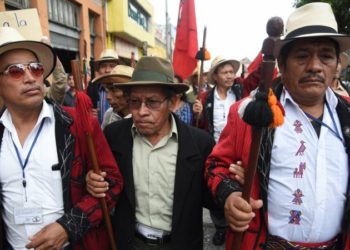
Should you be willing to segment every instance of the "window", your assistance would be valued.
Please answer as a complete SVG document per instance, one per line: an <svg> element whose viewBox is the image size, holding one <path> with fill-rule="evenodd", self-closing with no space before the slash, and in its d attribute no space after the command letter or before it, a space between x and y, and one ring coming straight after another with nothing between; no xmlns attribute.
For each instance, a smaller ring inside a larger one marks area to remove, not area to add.
<svg viewBox="0 0 350 250"><path fill-rule="evenodd" d="M91 57L93 57L94 53L94 45L95 35L96 37L95 32L95 20L96 18L94 13L90 12L89 13L89 23L90 39L90 43Z"/></svg>
<svg viewBox="0 0 350 250"><path fill-rule="evenodd" d="M48 6L49 20L54 22L59 23L72 28L79 28L79 6L67 0L48 0Z"/></svg>
<svg viewBox="0 0 350 250"><path fill-rule="evenodd" d="M132 19L145 30L148 31L148 27L149 15L143 10L141 6L134 1L130 0L128 2L128 16Z"/></svg>
<svg viewBox="0 0 350 250"><path fill-rule="evenodd" d="M6 10L11 10L22 9L29 8L29 0L6 0L5 2L6 6Z"/></svg>

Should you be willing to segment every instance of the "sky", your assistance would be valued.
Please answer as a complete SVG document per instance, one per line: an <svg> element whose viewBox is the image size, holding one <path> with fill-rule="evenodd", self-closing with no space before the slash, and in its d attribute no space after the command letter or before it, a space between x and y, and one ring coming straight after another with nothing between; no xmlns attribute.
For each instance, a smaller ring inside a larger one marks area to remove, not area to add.
<svg viewBox="0 0 350 250"><path fill-rule="evenodd" d="M266 24L269 18L275 16L280 16L286 22L289 15L294 9L292 0L216 0L195 0L196 16L197 20L198 46L202 47L203 31L206 24L207 32L206 47L210 53L212 59L217 56L239 60L247 56L252 61L260 50L262 45L263 40L267 37L266 30ZM165 0L147 0L154 5L154 13L156 23L165 24ZM168 0L168 11L171 23L176 25L178 16L179 0Z"/></svg>

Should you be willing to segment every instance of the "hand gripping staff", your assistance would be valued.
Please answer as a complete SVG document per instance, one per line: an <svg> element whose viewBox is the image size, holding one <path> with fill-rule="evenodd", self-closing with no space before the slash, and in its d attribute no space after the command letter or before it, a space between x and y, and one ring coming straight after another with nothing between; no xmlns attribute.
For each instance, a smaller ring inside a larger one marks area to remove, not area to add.
<svg viewBox="0 0 350 250"><path fill-rule="evenodd" d="M283 20L278 17L271 17L267 23L266 29L269 36L263 41L262 52L263 56L261 78L258 89L255 95L247 98L241 103L238 111L241 118L247 123L251 125L252 133L251 132L252 139L250 147L250 154L248 160L248 164L245 176L245 181L243 187L242 197L248 202L249 202L257 164L263 129L272 128L282 125L284 120L284 112L283 108L278 101L271 88L272 81L275 64L275 58L273 53L275 42L283 32ZM235 232L233 238L231 250L241 250L241 243L244 233L240 232Z"/></svg>
<svg viewBox="0 0 350 250"><path fill-rule="evenodd" d="M91 101L87 95L83 92L82 80L80 72L80 64L78 60L71 60L71 64L73 76L75 84L77 90L76 99L76 109L78 114L77 118L77 122L81 123L83 129L85 134L88 145L89 153L91 158L93 170L96 173L100 173L101 171L98 164L94 142L91 135L92 129L90 118L90 111L92 107ZM114 237L110 216L105 198L100 198L100 202L102 210L110 244L112 250L117 250L116 243Z"/></svg>

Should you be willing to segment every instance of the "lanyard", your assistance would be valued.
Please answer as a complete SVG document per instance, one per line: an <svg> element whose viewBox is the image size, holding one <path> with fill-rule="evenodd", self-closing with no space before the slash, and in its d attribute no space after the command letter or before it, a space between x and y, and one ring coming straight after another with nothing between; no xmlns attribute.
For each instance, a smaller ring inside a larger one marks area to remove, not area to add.
<svg viewBox="0 0 350 250"><path fill-rule="evenodd" d="M23 180L22 183L24 188L26 188L25 170L26 167L29 160L29 158L35 145L41 131L42 130L45 119L45 117L41 122L40 126L36 134L31 146L24 163L22 161L19 151L12 138L12 134L11 137L11 139L13 143L17 156L18 159L22 169L22 176ZM26 196L26 201L27 199L27 194Z"/></svg>
<svg viewBox="0 0 350 250"><path fill-rule="evenodd" d="M335 136L343 142L343 139L341 137L335 121L335 119L332 112L331 111L328 102L326 102L326 105L328 113L329 113L332 120L332 123L335 129L335 130L332 128L330 126L319 119L305 112L304 112L307 117L322 126L323 126L327 127Z"/></svg>

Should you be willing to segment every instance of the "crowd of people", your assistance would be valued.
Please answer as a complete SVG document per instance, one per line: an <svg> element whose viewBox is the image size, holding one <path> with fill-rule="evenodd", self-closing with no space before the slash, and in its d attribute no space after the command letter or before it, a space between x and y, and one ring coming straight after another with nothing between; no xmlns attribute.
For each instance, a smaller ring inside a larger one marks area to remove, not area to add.
<svg viewBox="0 0 350 250"><path fill-rule="evenodd" d="M212 240L215 245L226 243L226 249L231 249L235 239L241 234L241 250L299 249L322 250L350 250L350 154L350 88L341 76L347 68L349 59L346 51L350 49L350 36L338 33L336 20L330 4L317 2L298 7L289 17L284 35L276 40L273 51L277 62L278 73L269 89L284 114L284 123L278 127L261 127L261 141L253 136L254 126L246 121L241 112L249 103L263 99L267 106L272 98L262 98L264 89L259 87L262 81L263 61L247 75L237 76L241 64L238 60L217 56L212 60L210 69L204 73L203 82L198 81L197 70L187 80L175 75L170 61L158 57L146 56L140 58L134 68L120 63L117 52L107 48L94 63L94 75L83 94L76 87L73 74L66 74L47 37L40 42L25 40L17 30L7 27L0 27L0 96L3 104L0 119L0 194L1 206L0 229L0 250L43 249L85 250L110 249L112 236L119 250L187 250L203 249L203 208L208 208L216 230ZM256 175L252 177L252 191L247 201L241 196L247 178L247 167L252 154L251 145L258 142ZM106 216L111 218L112 230L103 222ZM106 203L107 211L103 210L102 202ZM101 171L96 171L96 162Z"/></svg>

